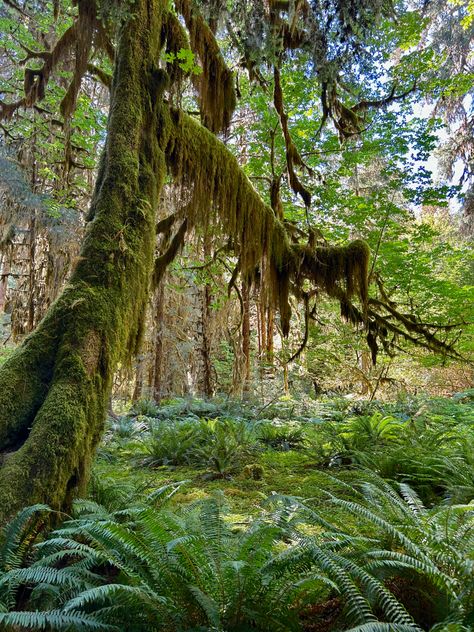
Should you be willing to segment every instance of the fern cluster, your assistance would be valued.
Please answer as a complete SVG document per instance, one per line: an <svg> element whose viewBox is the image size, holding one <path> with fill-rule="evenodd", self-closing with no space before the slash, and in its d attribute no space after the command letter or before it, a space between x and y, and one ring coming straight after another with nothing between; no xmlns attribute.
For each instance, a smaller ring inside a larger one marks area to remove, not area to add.
<svg viewBox="0 0 474 632"><path fill-rule="evenodd" d="M257 449L257 439L253 429L246 421L231 419L199 419L195 421L176 421L172 423L165 421L156 421L150 427L149 433L143 436L141 452L137 458L139 464L154 467L161 465L192 465L200 469L208 469L217 476L225 477L239 470L242 466Z"/></svg>
<svg viewBox="0 0 474 632"><path fill-rule="evenodd" d="M163 504L177 490L177 486L158 489L142 506L110 512L91 502L80 502L75 516L36 545L36 559L25 567L18 563L3 567L0 583L4 595L9 595L0 614L1 629L12 630L16 628L64 630L190 631L302 630L302 614L308 605L335 598L342 604L332 630L422 630L429 624L433 630L469 630L474 620L474 505L458 505L427 509L413 490L404 483L395 488L373 474L367 473L353 486L329 475L324 493L343 519L334 524L308 501L286 496L271 495L258 517L244 524L230 521L222 495L216 495L191 508L172 511ZM14 552L24 538L10 535L38 509L31 509L8 528L3 537ZM22 586L31 589L30 610L8 611ZM412 604L423 603L423 613ZM22 560L15 552L12 559Z"/></svg>
<svg viewBox="0 0 474 632"><path fill-rule="evenodd" d="M353 415L339 421L329 420L320 424L309 448L320 464L328 466L357 465L375 471L383 477L411 484L426 502L435 503L444 498L453 502L469 502L474 496L474 407L471 396L467 393L451 400L433 400L410 416L402 411L390 410L391 406L381 407L371 414Z"/></svg>
<svg viewBox="0 0 474 632"><path fill-rule="evenodd" d="M151 400L139 400L130 415L110 420L105 444L100 453L101 457L116 461L118 448L122 454L129 452L136 465L149 467L168 466L191 466L211 472L216 477L226 477L239 472L249 459L263 449L288 450L304 447L306 435L301 423L274 418L259 419L254 409L245 410L246 416L222 416L223 411L232 409L232 404L220 405L212 402L179 400L159 408Z"/></svg>
<svg viewBox="0 0 474 632"><path fill-rule="evenodd" d="M27 583L41 587L43 604L50 598L50 612L12 612L0 615L0 623L6 626L20 626L36 629L47 623L54 629L68 629L73 623L83 630L106 629L138 631L173 630L240 630L248 626L263 630L297 630L297 618L292 610L294 591L292 565L272 566L276 544L283 539L282 528L265 521L256 521L244 529L238 529L226 521L222 496L217 496L203 503L198 511L175 513L148 506L129 512L119 512L106 517L98 507L99 515L86 515L66 523L38 546L39 560L27 568L14 570L4 575L2 582L12 587ZM104 581L107 573L111 581Z"/></svg>

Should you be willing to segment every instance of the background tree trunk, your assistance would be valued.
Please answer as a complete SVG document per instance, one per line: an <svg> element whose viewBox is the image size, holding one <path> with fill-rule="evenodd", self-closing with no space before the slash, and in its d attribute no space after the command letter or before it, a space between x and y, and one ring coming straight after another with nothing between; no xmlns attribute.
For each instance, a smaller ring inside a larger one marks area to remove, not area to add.
<svg viewBox="0 0 474 632"><path fill-rule="evenodd" d="M154 303L155 333L154 356L153 387L153 397L156 402L160 402L163 395L163 328L164 306L164 277L160 283L156 291L156 295Z"/></svg>
<svg viewBox="0 0 474 632"><path fill-rule="evenodd" d="M247 395L250 390L251 362L250 353L250 340L251 336L250 323L250 286L247 280L242 281L242 300L243 304L242 327L242 351L244 359L243 391Z"/></svg>
<svg viewBox="0 0 474 632"><path fill-rule="evenodd" d="M202 342L201 346L202 364L201 389L203 394L207 397L211 397L213 393L212 364L211 357L211 342L210 319L210 309L212 297L210 284L206 284L201 291L201 297L202 311L201 315L202 327Z"/></svg>
<svg viewBox="0 0 474 632"><path fill-rule="evenodd" d="M0 313L2 313L4 309L7 287L9 274L10 270L9 261L8 251L5 251L0 260Z"/></svg>
<svg viewBox="0 0 474 632"><path fill-rule="evenodd" d="M213 393L212 362L211 357L211 326L210 319L212 296L212 289L210 283L206 282L203 288L201 288L201 311L202 335L201 348L200 348L202 360L202 373L200 381L201 392L207 397L211 397ZM210 233L207 229L203 239L203 257L205 262L210 258L211 254Z"/></svg>

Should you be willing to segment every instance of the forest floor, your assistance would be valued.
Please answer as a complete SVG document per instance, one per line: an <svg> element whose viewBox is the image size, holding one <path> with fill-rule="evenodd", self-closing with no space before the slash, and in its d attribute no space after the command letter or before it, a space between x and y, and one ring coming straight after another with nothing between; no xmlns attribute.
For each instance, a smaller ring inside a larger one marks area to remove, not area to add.
<svg viewBox="0 0 474 632"><path fill-rule="evenodd" d="M94 464L88 497L76 500L68 517L64 514L48 529L48 508L41 505L25 508L0 534L0 629L132 632L419 632L471 632L474 624L474 389L448 398L415 397L392 402L356 401L342 397L280 399L263 405L216 399L211 401L174 399L158 405L150 401L138 401L130 410L110 418Z"/></svg>
<svg viewBox="0 0 474 632"><path fill-rule="evenodd" d="M133 502L166 485L178 485L170 502L174 506L192 503L219 492L224 494L229 509L228 520L236 521L257 515L268 496L279 494L317 501L323 509L333 474L348 482L359 479L364 470L377 472L387 479L411 484L428 507L451 499L468 503L474 496L474 390L448 398L433 398L422 396L391 402L352 401L341 396L299 401L284 397L265 406L216 399L212 401L173 399L158 407L151 401L139 401L128 413L108 421L108 429L96 461L91 486L91 496L99 502L123 504ZM329 503L328 510L334 518L335 507Z"/></svg>

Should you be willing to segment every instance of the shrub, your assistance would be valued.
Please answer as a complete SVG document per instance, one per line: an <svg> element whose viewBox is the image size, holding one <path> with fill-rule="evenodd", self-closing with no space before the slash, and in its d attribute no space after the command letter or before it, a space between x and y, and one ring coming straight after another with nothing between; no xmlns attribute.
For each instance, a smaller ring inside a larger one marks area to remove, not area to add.
<svg viewBox="0 0 474 632"><path fill-rule="evenodd" d="M394 487L370 472L360 472L358 481L349 484L338 478L327 475L327 487L339 490L334 493L326 491L327 498L334 507L333 511L321 511L290 497L271 497L268 501L280 507L280 521L293 526L299 535L299 549L309 557L334 584L335 591L327 598L337 595L344 605L342 617L346 625L357 624L363 627L353 629L394 631L405 625L411 630L427 629L434 624L436 630L469 630L474 616L474 507L470 505L441 506L427 509L413 490L404 483ZM336 512L337 522L328 521L327 515ZM310 525L318 534L308 536ZM381 625L375 621L393 622Z"/></svg>
<svg viewBox="0 0 474 632"><path fill-rule="evenodd" d="M150 467L156 467L162 465L184 465L189 463L189 454L194 444L196 437L196 422L181 422L171 423L167 421L158 421L151 426L149 435L142 441L143 449L143 455L138 458L138 462L143 465Z"/></svg>
<svg viewBox="0 0 474 632"><path fill-rule="evenodd" d="M195 421L179 421L172 423L168 421L159 421L152 425L150 431L150 436L143 440L144 458L140 456L139 463L147 466L154 467L161 465L192 465L198 468L207 469L219 476L224 477L240 469L246 459L256 452L256 441L255 436L249 424L241 420L227 419L199 419Z"/></svg>
<svg viewBox="0 0 474 632"><path fill-rule="evenodd" d="M363 449L371 449L379 445L383 445L392 442L398 442L402 439L405 429L406 422L401 421L393 416L383 414L377 411L370 416L366 415L355 417L350 417L342 423L338 425L336 431L347 451L351 451Z"/></svg>
<svg viewBox="0 0 474 632"><path fill-rule="evenodd" d="M273 449L285 451L302 448L305 441L305 434L302 425L288 424L284 424L267 421L261 421L257 426L256 432L258 441L264 445Z"/></svg>
<svg viewBox="0 0 474 632"><path fill-rule="evenodd" d="M225 510L222 498L218 496L200 504L198 511L174 514L145 507L135 512L131 523L121 524L113 519L81 519L68 522L51 536L39 549L43 558L29 568L10 573L9 582L17 585L24 582L56 588L56 598L49 611L0 613L0 623L7 627L17 625L34 629L47 624L53 629L110 630L133 632L180 630L227 630L231 632L245 629L283 631L298 630L297 614L291 608L294 598L294 574L290 560L285 565L271 564L277 554L275 543L281 539L282 529L258 520L245 531L235 531L225 519ZM115 570L108 582L88 569L107 567ZM58 561L67 567L60 569L53 568Z"/></svg>
<svg viewBox="0 0 474 632"><path fill-rule="evenodd" d="M156 402L151 399L144 398L136 401L133 405L131 411L131 416L141 416L150 417L154 418L158 416L160 412L160 408Z"/></svg>
<svg viewBox="0 0 474 632"><path fill-rule="evenodd" d="M141 415L136 418L132 418L128 416L120 416L115 419L110 417L107 421L107 428L105 438L106 442L111 440L120 442L136 438L141 433L145 432L148 428L148 418Z"/></svg>
<svg viewBox="0 0 474 632"><path fill-rule="evenodd" d="M207 468L220 477L226 477L241 469L244 464L256 452L256 442L255 435L251 428L246 422L227 419L217 419L213 420L201 420L198 425L197 440L189 454L189 460L194 466Z"/></svg>

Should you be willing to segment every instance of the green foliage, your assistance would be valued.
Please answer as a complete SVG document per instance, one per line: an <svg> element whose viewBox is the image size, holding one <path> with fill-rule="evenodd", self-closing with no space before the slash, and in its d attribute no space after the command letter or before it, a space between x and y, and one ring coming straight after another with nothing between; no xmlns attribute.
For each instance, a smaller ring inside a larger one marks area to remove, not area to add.
<svg viewBox="0 0 474 632"><path fill-rule="evenodd" d="M14 613L0 616L0 621L7 626L20 620L33 628L49 615L54 629L65 629L71 616L88 617L96 624L111 624L113 629L142 630L240 630L247 626L262 630L297 630L295 613L291 611L293 592L290 563L285 571L272 567L271 562L275 554L275 543L281 535L281 528L258 521L245 531L234 531L225 519L223 500L218 496L202 504L198 510L181 515L144 508L135 512L130 524L120 524L113 520L86 518L67 523L40 546L44 561L22 573L10 574L9 581L48 582L60 587L59 603L61 615L57 609L50 613ZM104 583L84 569L104 564L114 568L121 573L109 583ZM73 556L76 561L69 568L70 574L48 571L46 564Z"/></svg>
<svg viewBox="0 0 474 632"><path fill-rule="evenodd" d="M201 67L196 63L195 55L192 50L188 49L181 48L178 52L174 53L166 53L164 56L165 61L168 63L176 63L184 73L189 74L197 75L201 75L203 71Z"/></svg>
<svg viewBox="0 0 474 632"><path fill-rule="evenodd" d="M468 502L474 498L474 438L473 429L474 409L468 394L450 399L436 399L425 402L408 402L408 409L393 403L385 406L374 402L372 406L382 408L371 415L352 416L341 422L328 421L316 427L311 436L311 451L321 464L332 467L351 464L369 468L383 477L405 482L413 486L426 502L435 502L444 498L456 502Z"/></svg>
<svg viewBox="0 0 474 632"><path fill-rule="evenodd" d="M95 512L97 507L100 507L108 514L118 511L123 508L133 506L139 501L148 487L148 484L141 487L127 481L120 481L116 480L112 477L99 476L93 472L88 487L88 500L76 500L76 509L88 511L90 502L93 511Z"/></svg>
<svg viewBox="0 0 474 632"><path fill-rule="evenodd" d="M347 451L364 449L368 450L384 444L399 440L404 430L406 422L389 415L384 415L380 412L376 412L371 415L363 415L355 417L350 417L335 427L335 432L337 437Z"/></svg>
<svg viewBox="0 0 474 632"><path fill-rule="evenodd" d="M136 402L134 404L131 411L131 416L138 416L140 415L148 417L154 417L160 413L160 409L154 400L148 399L140 399Z"/></svg>
<svg viewBox="0 0 474 632"><path fill-rule="evenodd" d="M177 422L173 423L165 421L154 423L150 430L150 436L143 441L143 451L146 456L140 459L140 464L151 467L156 467L162 465L183 465L189 463L189 451L194 447L194 440L196 433L196 423L192 422Z"/></svg>
<svg viewBox="0 0 474 632"><path fill-rule="evenodd" d="M289 424L273 423L263 420L257 424L257 438L259 442L266 446L277 450L281 450L285 451L289 450L302 448L305 442L305 436L303 427L295 424Z"/></svg>
<svg viewBox="0 0 474 632"><path fill-rule="evenodd" d="M158 420L150 426L150 435L142 441L146 457L139 463L153 467L161 465L181 465L190 464L200 469L207 469L219 476L227 476L239 470L246 459L256 451L256 439L254 433L245 421L232 419L216 419L181 420L173 422L162 420Z"/></svg>
<svg viewBox="0 0 474 632"><path fill-rule="evenodd" d="M1 580L4 574L19 568L28 561L38 528L41 521L41 516L50 511L48 506L38 504L26 508L21 511L4 527L0 533L0 612L7 610L15 606L15 597L14 592L9 585Z"/></svg>
<svg viewBox="0 0 474 632"><path fill-rule="evenodd" d="M474 545L474 513L472 505L439 506L428 510L410 487L404 484L393 487L370 472L360 472L349 484L340 478L327 476L322 491L338 517L330 521L317 504L290 496L272 495L258 517L245 524L232 522L221 493L190 507L171 512L165 505L180 486L167 486L149 495L147 502L110 513L92 502L78 503L76 515L35 546L36 556L27 567L12 566L0 576L0 586L8 586L12 593L26 585L33 587L29 603L38 603L38 609L0 613L0 621L7 631L17 625L36 630L50 624L52 630L73 629L102 629L156 632L162 630L225 630L231 632L252 629L263 631L302 629L307 606L336 598L340 605L331 629L397 630L444 629L469 629L474 611L473 557Z"/></svg>
<svg viewBox="0 0 474 632"><path fill-rule="evenodd" d="M190 453L190 462L198 467L205 467L216 473L217 476L224 477L229 475L242 468L243 464L255 453L256 449L255 433L245 421L237 421L229 419L217 420L200 420L197 437L198 441Z"/></svg>
<svg viewBox="0 0 474 632"><path fill-rule="evenodd" d="M250 417L254 414L252 408L246 409L244 403L229 399L216 399L212 401L195 398L189 399L174 398L174 399L163 401L159 406L153 400L147 399L138 400L133 406L130 413L131 416L143 416L161 420L166 420L170 421L175 420L192 419L196 420L202 418L212 419L218 417Z"/></svg>
<svg viewBox="0 0 474 632"><path fill-rule="evenodd" d="M474 614L474 586L472 573L474 544L473 538L474 516L472 505L439 506L432 509L425 508L416 493L408 485L400 484L398 491L379 478L366 474L368 480L358 484L359 497L356 502L339 497L333 497L332 502L357 518L357 532L364 532L364 524L368 527L371 537L376 539L377 543L370 543L365 553L366 567L378 577L393 577L396 584L397 578L407 578L411 590L423 600L418 614L418 623L425 624L431 620L435 623L470 625Z"/></svg>
<svg viewBox="0 0 474 632"><path fill-rule="evenodd" d="M132 439L139 435L139 433L147 429L147 425L143 415L140 415L140 421L132 417L126 416L120 416L117 418L109 418L106 436L106 440L112 439L120 441L121 440Z"/></svg>
<svg viewBox="0 0 474 632"><path fill-rule="evenodd" d="M410 630L437 624L441 630L446 625L470 626L474 612L473 553L473 539L474 515L472 505L458 505L427 509L413 490L404 484L394 488L370 472L358 473L351 485L338 478L328 477L326 492L329 502L342 511L336 523L330 522L319 509L290 498L276 498L276 502L287 508L294 526L303 525L306 532L309 524L324 532L319 536L306 536L301 546L311 551L330 579L334 581L346 604L345 611L347 619L367 626L359 629L398 629L396 625L411 625ZM381 626L375 623L374 612L380 612L379 607L393 624ZM404 608L408 610L418 625L410 618ZM321 545L321 538L326 546Z"/></svg>

